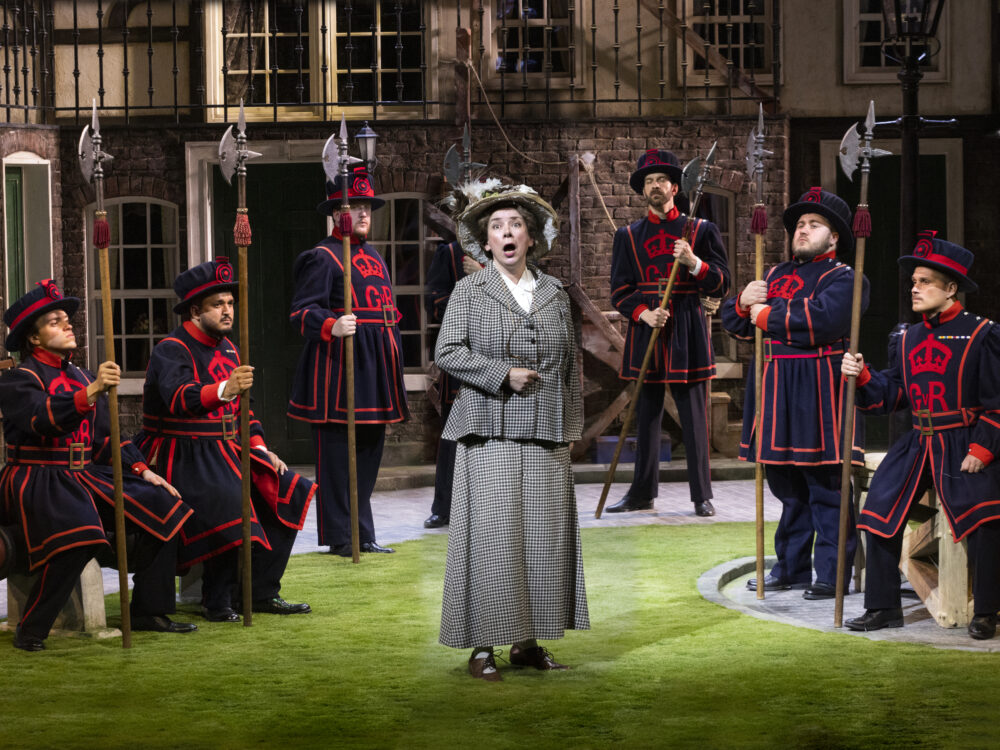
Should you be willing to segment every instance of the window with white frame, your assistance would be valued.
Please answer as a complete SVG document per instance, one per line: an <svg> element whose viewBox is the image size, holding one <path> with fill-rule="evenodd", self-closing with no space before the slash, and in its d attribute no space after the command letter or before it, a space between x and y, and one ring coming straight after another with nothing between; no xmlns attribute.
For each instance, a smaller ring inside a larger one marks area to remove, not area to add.
<svg viewBox="0 0 1000 750"><path fill-rule="evenodd" d="M206 74L208 102L225 102L229 106L265 104L267 108L247 108L248 119L273 117L274 108L307 119L320 116L322 104L372 109L373 104L417 104L427 98L424 83L424 3L419 0L376 0L369 2L342 0L322 0L314 3L301 0L248 0L225 2L210 0L205 4ZM224 117L221 106L210 111L210 119L218 120Z"/></svg>
<svg viewBox="0 0 1000 750"><path fill-rule="evenodd" d="M687 22L692 30L713 50L732 63L734 67L763 84L772 83L773 21L773 3L769 0L684 0L686 4ZM705 50L696 51L688 47L678 50L690 60L687 85L696 85L700 82L690 77L703 78L707 75L711 86L726 84L725 74L712 68L708 63Z"/></svg>
<svg viewBox="0 0 1000 750"><path fill-rule="evenodd" d="M399 326L402 342L404 367L407 372L424 372L432 359L439 325L430 321L426 313L426 274L439 240L429 237L423 220L426 196L418 193L391 193L379 196L386 201L385 206L373 212L371 229L369 242L376 248L388 266L396 304L402 316Z"/></svg>
<svg viewBox="0 0 1000 750"><path fill-rule="evenodd" d="M845 0L843 4L844 22L844 82L862 84L882 82L895 82L901 65L885 57L882 50L882 41L885 36L885 27L881 0ZM929 56L921 62L920 68L926 82L948 80L946 39L948 27L948 13L946 4L938 25L937 38L942 41L940 54Z"/></svg>
<svg viewBox="0 0 1000 750"><path fill-rule="evenodd" d="M107 200L105 206L110 229L109 260L116 360L121 365L124 377L143 378L153 346L167 336L179 323L179 317L172 311L176 298L172 285L181 268L178 240L178 213L176 205L151 198L127 197ZM90 358L96 361L103 358L105 329L102 308L102 294L99 264L92 243L94 205L87 206L89 329L91 351L100 353Z"/></svg>

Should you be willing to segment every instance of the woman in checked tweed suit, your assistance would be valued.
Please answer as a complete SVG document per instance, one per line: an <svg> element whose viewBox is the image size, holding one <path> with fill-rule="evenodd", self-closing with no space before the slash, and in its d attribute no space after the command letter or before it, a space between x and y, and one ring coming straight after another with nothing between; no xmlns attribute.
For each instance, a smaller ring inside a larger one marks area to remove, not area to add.
<svg viewBox="0 0 1000 750"><path fill-rule="evenodd" d="M463 249L486 268L461 280L454 289L437 339L436 365L463 382L442 436L458 442L444 590L440 643L457 648L474 648L468 666L472 676L498 682L493 646L511 643L510 664L544 669L565 669L535 640L561 638L565 629L589 629L569 443L581 437L582 417L580 385L569 299L557 279L540 272L533 263L550 249L556 235L556 212L526 185L500 187L496 180L480 185L479 197L458 218L458 233Z"/></svg>

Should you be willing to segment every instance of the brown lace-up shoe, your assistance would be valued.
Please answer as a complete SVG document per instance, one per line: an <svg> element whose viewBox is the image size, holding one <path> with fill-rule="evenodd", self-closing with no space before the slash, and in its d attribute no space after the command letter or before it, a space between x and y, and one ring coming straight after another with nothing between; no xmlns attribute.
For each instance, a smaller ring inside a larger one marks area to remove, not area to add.
<svg viewBox="0 0 1000 750"><path fill-rule="evenodd" d="M496 666L495 659L496 652L490 650L485 657L477 658L477 654L484 653L483 649L476 649L470 657L469 662L469 672L475 678L482 679L486 681L495 682L502 681L502 677Z"/></svg>
<svg viewBox="0 0 1000 750"><path fill-rule="evenodd" d="M539 670L566 670L571 667L556 662L548 650L540 646L523 649L514 644L509 653L511 665L519 667L533 667Z"/></svg>

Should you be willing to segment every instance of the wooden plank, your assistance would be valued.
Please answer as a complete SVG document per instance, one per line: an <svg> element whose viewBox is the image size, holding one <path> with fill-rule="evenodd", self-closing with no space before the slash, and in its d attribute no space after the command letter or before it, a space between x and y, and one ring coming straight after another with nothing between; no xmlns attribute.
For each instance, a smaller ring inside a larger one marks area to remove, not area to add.
<svg viewBox="0 0 1000 750"><path fill-rule="evenodd" d="M629 404L632 389L630 384L618 396L595 420L584 432L582 438L574 443L572 454L572 459L578 459L584 456L595 439L604 433L607 428Z"/></svg>
<svg viewBox="0 0 1000 750"><path fill-rule="evenodd" d="M939 532L936 518L929 519L916 528L910 530L910 539L908 549L909 556L915 558L931 558L937 555L938 551Z"/></svg>
<svg viewBox="0 0 1000 750"><path fill-rule="evenodd" d="M456 226L453 219L429 201L424 201L424 220L428 226L447 242L453 241L456 237Z"/></svg>
<svg viewBox="0 0 1000 750"><path fill-rule="evenodd" d="M581 327L582 341L582 348L606 365L616 371L620 370L622 359L622 354L611 346L606 337L593 325L585 320Z"/></svg>
<svg viewBox="0 0 1000 750"><path fill-rule="evenodd" d="M625 338L616 330L588 296L579 284L570 283L567 287L567 291L572 299L576 302L582 312L588 320L596 326L601 333L618 352L624 352Z"/></svg>
<svg viewBox="0 0 1000 750"><path fill-rule="evenodd" d="M567 197L569 190L568 185L569 177L563 179L556 191L552 196L549 202L554 209L558 210L562 202Z"/></svg>
<svg viewBox="0 0 1000 750"><path fill-rule="evenodd" d="M970 585L967 563L966 542L956 544L950 528L941 515L938 563L938 607L936 612L931 612L941 627L964 627L969 624L972 614L970 600Z"/></svg>

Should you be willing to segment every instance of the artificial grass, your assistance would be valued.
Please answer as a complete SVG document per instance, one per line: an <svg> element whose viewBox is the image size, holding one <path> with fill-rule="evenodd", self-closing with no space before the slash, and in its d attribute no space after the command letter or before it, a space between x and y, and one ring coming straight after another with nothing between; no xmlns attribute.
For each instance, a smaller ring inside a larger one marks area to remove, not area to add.
<svg viewBox="0 0 1000 750"><path fill-rule="evenodd" d="M545 673L500 667L505 681L495 685L471 679L466 672L467 653L436 645L446 537L439 535L399 545L396 556L366 555L358 567L341 558L316 553L291 558L282 594L312 603L314 613L303 616L254 615L254 627L207 623L182 606L201 629L190 635L133 634L133 649L121 650L120 640L49 639L46 653L28 654L11 649L9 634L0 638L0 660L5 686L0 693L0 747L112 748L383 747L395 748L680 747L995 747L1000 677L996 654L943 651L916 645L874 642L762 621L709 603L697 595L696 580L706 569L752 551L752 526L742 524L585 529L582 539L593 629L547 644L559 661L573 665L570 672ZM108 597L109 620L117 613L117 597Z"/></svg>

